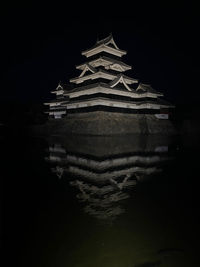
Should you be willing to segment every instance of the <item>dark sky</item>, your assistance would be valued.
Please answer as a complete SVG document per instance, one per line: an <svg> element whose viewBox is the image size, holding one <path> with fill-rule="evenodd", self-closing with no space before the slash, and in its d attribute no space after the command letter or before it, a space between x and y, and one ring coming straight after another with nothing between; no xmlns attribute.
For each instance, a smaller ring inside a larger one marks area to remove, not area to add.
<svg viewBox="0 0 200 267"><path fill-rule="evenodd" d="M198 56L199 44L198 37L199 33L198 8L193 2L159 1L163 4L139 2L130 1L129 3L122 1L109 2L105 1L93 1L85 6L86 1L78 2L68 2L64 5L56 1L52 4L48 3L41 5L30 2L25 4L21 2L14 3L10 2L1 9L2 27L1 33L4 73L5 84L1 90L1 101L29 101L42 102L52 97L50 91L56 87L59 80L67 81L78 74L75 66L84 61L81 51L91 47L96 41L97 37L104 38L111 32L118 46L122 49L127 50L128 54L124 56L123 61L133 66L133 70L129 71L127 74L144 82L151 83L155 89L164 93L167 99L175 103L199 103L200 97L198 79L200 72Z"/></svg>

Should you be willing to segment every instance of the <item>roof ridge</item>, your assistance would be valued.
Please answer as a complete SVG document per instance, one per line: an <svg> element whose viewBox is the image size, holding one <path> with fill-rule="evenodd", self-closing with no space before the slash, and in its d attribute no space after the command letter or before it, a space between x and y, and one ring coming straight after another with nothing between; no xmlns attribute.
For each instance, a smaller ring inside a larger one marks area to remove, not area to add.
<svg viewBox="0 0 200 267"><path fill-rule="evenodd" d="M76 68L81 66L83 65L87 65L88 63L91 67L90 61L91 62L99 60L106 60L111 62L115 62L116 64L120 64L125 66L127 67L131 67L132 69L132 66L127 64L127 63L124 62L120 60L112 58L108 56L100 55L98 58L94 59L81 63L77 65L76 64Z"/></svg>
<svg viewBox="0 0 200 267"><path fill-rule="evenodd" d="M107 37L104 38L99 40L97 39L96 43L98 44L101 43L99 44L110 41L113 37L111 32Z"/></svg>
<svg viewBox="0 0 200 267"><path fill-rule="evenodd" d="M157 93L155 94L159 95L164 96L162 95L164 94L154 89L151 84L148 84L140 82L138 85L138 88L137 86L136 91L141 90L145 92Z"/></svg>
<svg viewBox="0 0 200 267"><path fill-rule="evenodd" d="M128 91L132 91L132 87L131 89L124 79L123 75L124 76L121 72L120 74L118 74L116 78L110 82L110 86L113 88L114 87L119 83L121 78L122 78L122 81L121 81Z"/></svg>
<svg viewBox="0 0 200 267"><path fill-rule="evenodd" d="M93 66L88 63L86 63L86 66L95 72L97 72L97 69L93 67Z"/></svg>

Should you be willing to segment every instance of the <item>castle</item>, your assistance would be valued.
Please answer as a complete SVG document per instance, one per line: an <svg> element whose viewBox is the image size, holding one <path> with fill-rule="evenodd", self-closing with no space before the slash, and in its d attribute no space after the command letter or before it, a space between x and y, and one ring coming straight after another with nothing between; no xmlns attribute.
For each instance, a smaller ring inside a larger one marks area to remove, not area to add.
<svg viewBox="0 0 200 267"><path fill-rule="evenodd" d="M89 134L93 134L95 128L104 134L103 128L105 123L110 129L105 130L105 134L135 132L150 133L156 131L164 127L169 129L169 112L174 106L161 98L163 94L153 89L150 84L143 83L134 78L127 76L125 72L132 69L132 66L128 65L122 61L122 57L128 53L118 47L113 38L112 33L106 38L101 40L97 40L95 45L89 49L82 52L82 55L87 58L86 62L76 66L80 73L79 77L71 78L69 85L60 82L55 90L51 92L56 95L55 99L44 104L49 106L48 113L50 119L63 119L68 120L68 127L74 126L72 132L84 133ZM80 128L80 124L84 122L85 126ZM132 122L135 130L131 129ZM124 125L125 120L129 120ZM90 124L93 120L93 126ZM117 127L121 129L118 132ZM126 129L129 124L130 128Z"/></svg>

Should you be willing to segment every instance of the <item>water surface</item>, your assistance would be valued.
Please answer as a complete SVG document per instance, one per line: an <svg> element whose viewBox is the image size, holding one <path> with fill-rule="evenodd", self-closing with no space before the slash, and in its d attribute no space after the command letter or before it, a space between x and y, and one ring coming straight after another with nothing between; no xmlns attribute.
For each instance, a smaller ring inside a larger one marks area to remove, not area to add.
<svg viewBox="0 0 200 267"><path fill-rule="evenodd" d="M199 266L199 250L198 240L199 236L198 205L198 142L188 137L184 139L168 138L161 136L140 136L135 135L118 137L66 136L44 138L22 137L1 137L2 157L2 169L4 185L3 195L4 199L4 221L3 241L7 263L16 266L53 266L88 267L93 266L118 267L185 266Z"/></svg>

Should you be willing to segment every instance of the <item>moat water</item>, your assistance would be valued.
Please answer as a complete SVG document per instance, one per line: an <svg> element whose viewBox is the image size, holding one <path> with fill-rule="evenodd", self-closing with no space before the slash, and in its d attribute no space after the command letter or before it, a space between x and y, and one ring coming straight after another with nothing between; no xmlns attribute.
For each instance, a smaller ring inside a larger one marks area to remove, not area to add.
<svg viewBox="0 0 200 267"><path fill-rule="evenodd" d="M77 267L150 267L159 266L168 267L199 266L199 189L198 185L199 175L199 141L190 136L182 138L165 138L161 136L148 137L144 136L100 137L65 136L60 137L40 138L25 136L7 136L1 137L1 178L3 202L2 223L2 242L5 253L6 266Z"/></svg>

